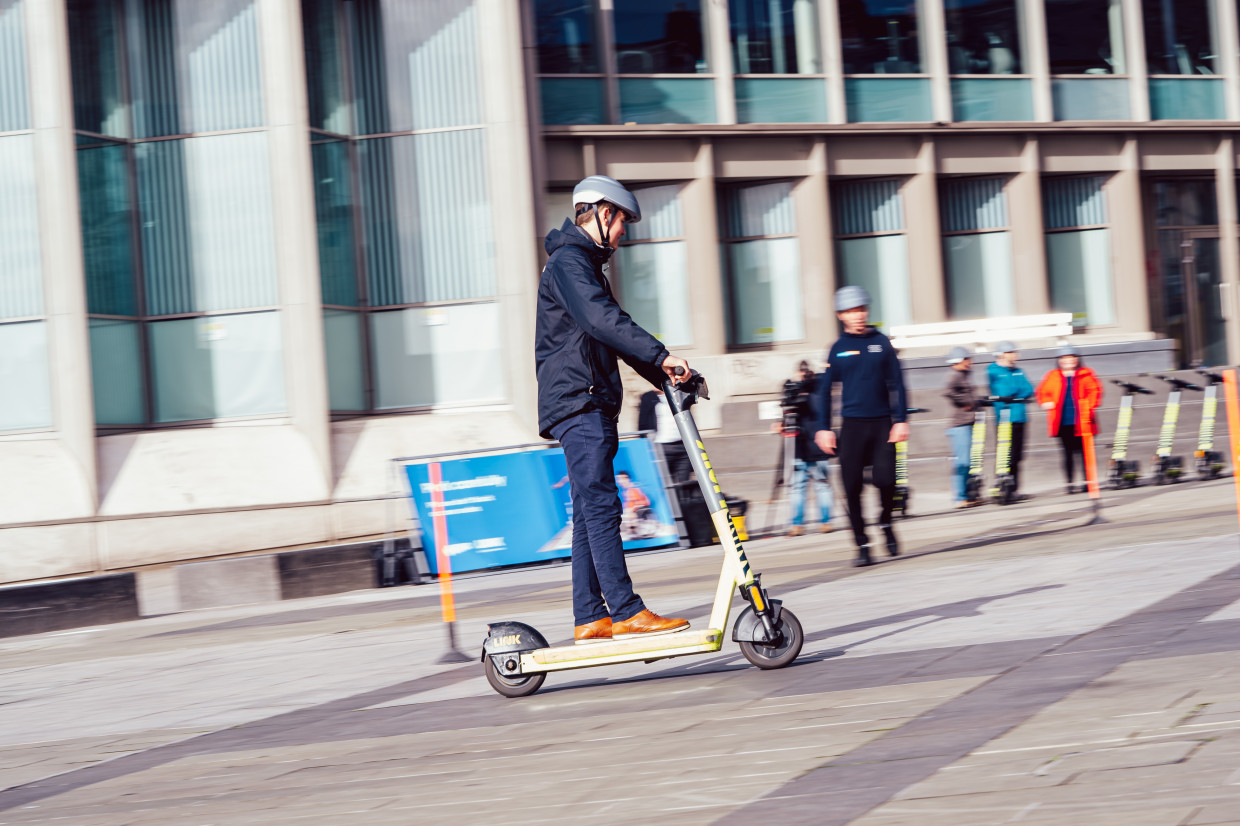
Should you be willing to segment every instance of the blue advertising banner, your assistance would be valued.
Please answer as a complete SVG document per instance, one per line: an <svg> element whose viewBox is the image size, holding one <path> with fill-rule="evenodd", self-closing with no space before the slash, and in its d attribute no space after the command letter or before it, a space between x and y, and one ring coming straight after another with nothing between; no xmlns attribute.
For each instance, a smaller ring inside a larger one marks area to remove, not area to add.
<svg viewBox="0 0 1240 826"><path fill-rule="evenodd" d="M557 447L520 452L439 460L442 475L441 490L447 537L444 550L454 573L571 557L572 536L572 506L563 450ZM655 460L653 444L646 439L622 439L613 465L623 507L621 533L625 550L670 546L679 542L675 520ZM435 542L429 463L410 463L405 467L428 561L434 574L438 574L438 549Z"/></svg>

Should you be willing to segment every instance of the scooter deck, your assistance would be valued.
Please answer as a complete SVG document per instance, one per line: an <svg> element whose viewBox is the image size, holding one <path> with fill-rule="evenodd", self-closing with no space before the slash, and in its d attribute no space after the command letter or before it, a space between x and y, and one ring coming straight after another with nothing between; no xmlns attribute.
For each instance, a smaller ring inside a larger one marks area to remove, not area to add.
<svg viewBox="0 0 1240 826"><path fill-rule="evenodd" d="M521 655L522 673L530 673L666 658L690 654L718 651L722 648L723 632L717 629L688 630L658 636L620 640L610 642L559 646L541 649Z"/></svg>

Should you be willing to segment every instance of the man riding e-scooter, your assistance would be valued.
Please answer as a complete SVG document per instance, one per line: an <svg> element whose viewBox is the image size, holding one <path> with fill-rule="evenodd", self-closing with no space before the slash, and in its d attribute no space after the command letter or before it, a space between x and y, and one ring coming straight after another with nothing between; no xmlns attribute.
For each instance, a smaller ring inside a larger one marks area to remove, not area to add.
<svg viewBox="0 0 1240 826"><path fill-rule="evenodd" d="M624 393L616 361L621 358L658 389L669 379L678 384L677 367L689 376L688 362L671 355L655 337L637 325L616 301L603 269L623 237L625 224L641 221L641 211L636 197L615 179L599 175L584 178L573 191L574 217L546 236L545 246L549 259L541 274L538 295L535 348L540 436L559 440L565 453L573 507L572 576L576 643L585 644L688 629L688 620L662 617L648 610L633 588L624 556L620 529L622 509L612 465L618 448L617 418Z"/></svg>

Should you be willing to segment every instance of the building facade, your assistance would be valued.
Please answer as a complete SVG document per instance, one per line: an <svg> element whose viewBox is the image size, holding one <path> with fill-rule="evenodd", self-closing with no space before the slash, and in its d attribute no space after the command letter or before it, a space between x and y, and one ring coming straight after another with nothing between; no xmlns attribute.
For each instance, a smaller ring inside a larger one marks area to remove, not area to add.
<svg viewBox="0 0 1240 826"><path fill-rule="evenodd" d="M1071 311L1082 342L1176 340L1181 362L1214 365L1240 360L1240 238L1237 215L1240 37L1236 2L1201 0L727 0L0 0L0 468L0 583L375 536L405 523L391 458L534 442L533 311L543 234L571 213L571 185L587 174L611 174L636 189L645 213L616 256L612 276L626 309L710 376L718 403L702 407L701 424L719 428L723 406L771 393L801 357L817 358L836 329L829 296L845 282L868 286L882 325Z"/></svg>

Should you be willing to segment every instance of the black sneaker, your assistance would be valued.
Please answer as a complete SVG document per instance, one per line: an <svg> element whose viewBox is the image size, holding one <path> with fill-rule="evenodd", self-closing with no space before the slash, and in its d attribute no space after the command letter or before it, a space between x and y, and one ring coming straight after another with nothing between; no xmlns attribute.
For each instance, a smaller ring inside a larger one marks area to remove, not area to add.
<svg viewBox="0 0 1240 826"><path fill-rule="evenodd" d="M881 526L885 537L886 545L886 550L889 556L895 557L900 555L899 544L892 525L886 524Z"/></svg>
<svg viewBox="0 0 1240 826"><path fill-rule="evenodd" d="M853 563L854 567L865 567L873 564L871 556L870 546L867 544L858 547L858 554Z"/></svg>

